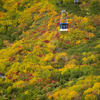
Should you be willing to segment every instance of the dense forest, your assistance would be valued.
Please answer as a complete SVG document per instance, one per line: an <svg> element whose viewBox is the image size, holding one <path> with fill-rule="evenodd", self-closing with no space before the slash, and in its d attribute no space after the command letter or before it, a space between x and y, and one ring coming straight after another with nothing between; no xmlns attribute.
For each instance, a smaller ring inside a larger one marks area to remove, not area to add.
<svg viewBox="0 0 100 100"><path fill-rule="evenodd" d="M76 4L74 4L74 0L0 0L0 100L100 100L100 0L77 0L80 1ZM60 26L61 10L65 9L67 13L68 23L68 32L64 32L60 33ZM57 2L60 1L60 4Z"/></svg>

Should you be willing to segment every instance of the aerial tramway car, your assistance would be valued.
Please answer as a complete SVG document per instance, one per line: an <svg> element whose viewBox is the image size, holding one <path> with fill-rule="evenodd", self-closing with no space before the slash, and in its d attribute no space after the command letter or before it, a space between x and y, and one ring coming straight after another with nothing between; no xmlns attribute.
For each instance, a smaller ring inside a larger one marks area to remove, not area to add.
<svg viewBox="0 0 100 100"><path fill-rule="evenodd" d="M74 3L77 4L78 4L78 0L74 0Z"/></svg>
<svg viewBox="0 0 100 100"><path fill-rule="evenodd" d="M68 25L67 14L65 10L62 10L61 13L60 26L60 31L68 31ZM64 16L63 17L63 15L64 15Z"/></svg>

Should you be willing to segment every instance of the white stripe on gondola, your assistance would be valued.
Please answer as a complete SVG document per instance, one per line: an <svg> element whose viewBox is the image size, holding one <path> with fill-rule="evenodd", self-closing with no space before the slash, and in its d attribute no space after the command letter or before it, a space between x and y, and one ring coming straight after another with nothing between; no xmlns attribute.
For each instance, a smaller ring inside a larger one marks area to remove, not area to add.
<svg viewBox="0 0 100 100"><path fill-rule="evenodd" d="M60 29L60 31L68 31L68 29Z"/></svg>

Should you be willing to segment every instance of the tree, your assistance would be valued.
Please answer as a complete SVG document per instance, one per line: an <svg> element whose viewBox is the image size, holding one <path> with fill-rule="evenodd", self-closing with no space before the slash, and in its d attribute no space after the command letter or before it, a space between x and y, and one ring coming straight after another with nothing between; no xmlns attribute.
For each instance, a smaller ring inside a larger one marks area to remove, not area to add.
<svg viewBox="0 0 100 100"><path fill-rule="evenodd" d="M85 100L98 100L96 95L91 94L87 94L85 97Z"/></svg>

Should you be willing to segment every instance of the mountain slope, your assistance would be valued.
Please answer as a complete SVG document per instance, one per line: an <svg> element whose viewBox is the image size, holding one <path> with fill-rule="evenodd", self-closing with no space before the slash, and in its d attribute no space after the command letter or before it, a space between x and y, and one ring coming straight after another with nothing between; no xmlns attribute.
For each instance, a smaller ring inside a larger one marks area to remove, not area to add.
<svg viewBox="0 0 100 100"><path fill-rule="evenodd" d="M83 13L83 6L89 9L83 1L81 5L75 5L77 9L73 9L67 14L69 25L69 29L68 33L64 33L60 34L59 30L60 30L59 26L60 16L59 7L57 7L56 2L50 2L46 0L45 1L27 0L23 0L16 2L16 0L2 0L4 4L2 7L7 11L1 11L2 14L0 22L2 23L0 32L5 32L0 35L6 34L5 36L9 35L16 38L11 44L6 38L3 42L5 47L0 50L0 77L5 75L5 78L0 78L0 100L40 100L90 100L88 99L95 100L100 100L100 88L99 90L100 84L100 76L99 72L100 68L100 56L99 58L100 52L100 16L97 12L95 16L94 13L89 10L88 13L86 12ZM64 2L63 0L62 6L68 3L68 1ZM94 2L89 6L95 5L95 1L91 1ZM69 9L65 5L64 9ZM14 9L9 8L13 6ZM11 31L13 27L14 31ZM10 6L8 8L8 5L12 5ZM75 11L77 11L76 13L75 15ZM8 31L6 32L3 31Z"/></svg>

